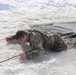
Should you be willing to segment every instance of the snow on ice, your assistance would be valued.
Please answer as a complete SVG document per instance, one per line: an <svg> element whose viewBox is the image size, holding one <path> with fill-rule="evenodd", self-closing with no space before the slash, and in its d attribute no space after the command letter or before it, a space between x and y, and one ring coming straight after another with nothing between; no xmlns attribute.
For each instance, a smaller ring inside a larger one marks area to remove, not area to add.
<svg viewBox="0 0 76 75"><path fill-rule="evenodd" d="M39 27L42 25L45 27L44 25L50 24L54 24L54 26L59 26L67 28L71 30L72 31L76 32L76 1L74 0L41 0L5 0L0 0L0 61L4 60L11 57L19 54L23 52L22 48L19 44L15 43L13 44L9 44L5 41L5 37L8 36L14 35L18 29L19 30L29 29L36 25ZM76 49L69 49L66 51L64 51L60 53L51 52L51 53L46 52L45 54L41 56L34 60L26 60L24 61L20 60L20 57L17 57L5 62L1 63L0 64L0 75L76 75ZM57 31L63 32L67 31L66 32L70 30L62 29L57 29ZM48 26L45 26L47 27L43 29L48 29Z"/></svg>

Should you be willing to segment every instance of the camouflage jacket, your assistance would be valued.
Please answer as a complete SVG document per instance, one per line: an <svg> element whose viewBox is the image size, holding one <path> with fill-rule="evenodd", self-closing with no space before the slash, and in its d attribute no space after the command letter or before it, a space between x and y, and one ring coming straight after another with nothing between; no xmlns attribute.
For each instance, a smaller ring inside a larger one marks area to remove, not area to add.
<svg viewBox="0 0 76 75"><path fill-rule="evenodd" d="M24 31L28 33L28 43L29 41L31 48L32 46L32 51L31 49L28 53L27 51L26 54L28 59L32 59L37 57L43 54L44 54L44 49L46 48L53 51L57 52L67 49L67 45L65 44L63 40L57 33L51 32L41 31L43 32L36 30L26 30L28 31ZM12 36L12 38L13 38L13 37Z"/></svg>

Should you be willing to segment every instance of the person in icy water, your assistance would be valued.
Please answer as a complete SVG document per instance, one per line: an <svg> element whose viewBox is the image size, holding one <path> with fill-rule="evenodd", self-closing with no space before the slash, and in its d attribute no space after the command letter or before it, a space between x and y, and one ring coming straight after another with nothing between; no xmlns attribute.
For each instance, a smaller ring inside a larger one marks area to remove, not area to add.
<svg viewBox="0 0 76 75"><path fill-rule="evenodd" d="M19 43L22 43L29 42L31 48L32 46L32 49L28 52L21 53L20 57L21 57L22 60L27 59L33 59L39 56L44 54L44 49L46 48L50 50L55 52L59 52L63 51L67 49L67 46L63 40L60 36L60 35L54 32L48 32L42 31L44 32L36 30L35 29L33 30L28 30L22 31L24 30L18 31L17 31L15 35L8 37L6 37L6 41L9 42L13 40L18 40Z"/></svg>

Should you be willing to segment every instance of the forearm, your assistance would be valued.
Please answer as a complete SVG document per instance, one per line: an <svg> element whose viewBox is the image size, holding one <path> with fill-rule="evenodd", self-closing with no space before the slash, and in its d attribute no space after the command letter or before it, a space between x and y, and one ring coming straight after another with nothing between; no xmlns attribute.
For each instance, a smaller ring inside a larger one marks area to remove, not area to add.
<svg viewBox="0 0 76 75"><path fill-rule="evenodd" d="M10 37L10 40L15 40L16 39L15 35L14 35Z"/></svg>
<svg viewBox="0 0 76 75"><path fill-rule="evenodd" d="M28 52L26 52L27 59L34 59L38 57L39 56L44 54L44 50L42 49L38 49Z"/></svg>

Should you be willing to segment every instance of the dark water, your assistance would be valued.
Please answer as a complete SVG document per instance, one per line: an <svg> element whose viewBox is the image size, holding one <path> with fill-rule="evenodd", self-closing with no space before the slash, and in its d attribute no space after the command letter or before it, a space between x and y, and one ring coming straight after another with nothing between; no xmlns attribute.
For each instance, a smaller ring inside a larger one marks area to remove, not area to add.
<svg viewBox="0 0 76 75"><path fill-rule="evenodd" d="M47 24L35 25L30 26L32 25L29 26L33 29L44 30L48 31L53 32L66 33L75 31L76 25L76 23L73 23L70 22L66 23L59 23Z"/></svg>

